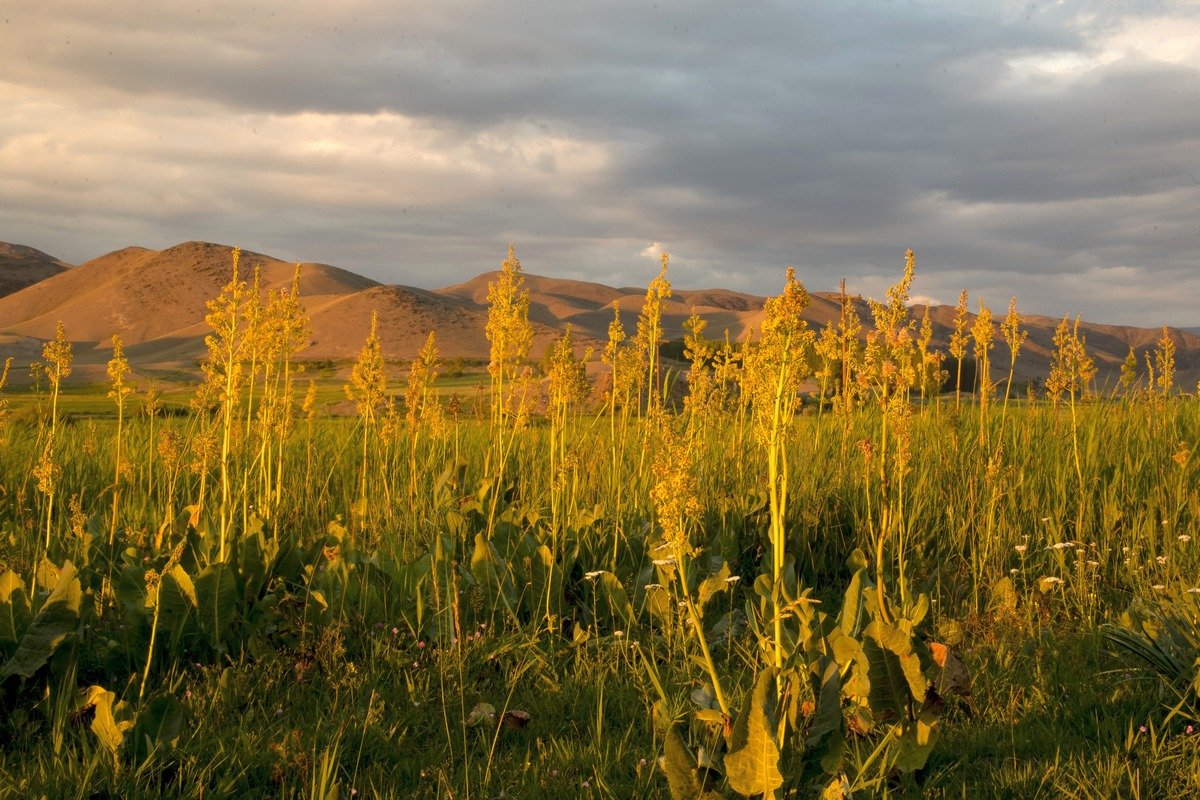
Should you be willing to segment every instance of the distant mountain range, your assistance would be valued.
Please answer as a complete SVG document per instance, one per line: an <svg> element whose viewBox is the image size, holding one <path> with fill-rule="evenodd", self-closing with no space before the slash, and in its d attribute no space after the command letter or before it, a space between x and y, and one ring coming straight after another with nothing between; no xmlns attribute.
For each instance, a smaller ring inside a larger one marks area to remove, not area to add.
<svg viewBox="0 0 1200 800"><path fill-rule="evenodd" d="M53 336L61 319L82 365L106 361L112 334L119 332L135 365L167 367L191 364L204 353L206 300L216 296L230 278L231 247L203 242L188 242L160 251L130 246L73 267L29 247L0 244L0 341L0 358L11 354L22 364L39 356L42 341ZM436 330L442 356L483 360L489 353L485 335L487 286L497 273L487 272L459 285L433 290L383 284L332 265L302 264L300 296L311 319L313 334L303 359L353 359L367 334L372 310L379 313L381 339L388 359L411 359L430 330ZM536 358L569 322L584 345L603 346L616 302L628 334L633 335L645 288L626 288L526 274ZM665 336L677 339L692 308L709 322L706 334L717 339L727 330L734 340L745 339L761 323L765 298L723 289L676 290L662 308ZM1115 374L1131 346L1140 354L1153 346L1162 330L1081 322L1091 354L1105 377ZM1017 364L1022 377L1043 376L1048 368L1056 319L1032 315L1024 320L1029 336ZM1200 329L1170 329L1177 348L1178 378L1191 386L1200 375ZM264 289L290 286L295 265L265 255L242 251L243 276L260 267ZM839 318L838 295L816 291L806 316L815 327ZM934 305L929 309L937 346L945 347L953 328L954 308ZM1007 347L999 340L993 357L996 364L1008 364ZM871 325L866 301L854 300L865 326ZM919 306L912 311L919 318L926 310Z"/></svg>

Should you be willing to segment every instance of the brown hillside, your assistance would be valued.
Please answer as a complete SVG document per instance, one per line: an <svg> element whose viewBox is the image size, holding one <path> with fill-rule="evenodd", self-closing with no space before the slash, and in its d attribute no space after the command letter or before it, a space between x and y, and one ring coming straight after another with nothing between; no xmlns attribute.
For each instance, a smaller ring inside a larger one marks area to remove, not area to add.
<svg viewBox="0 0 1200 800"><path fill-rule="evenodd" d="M46 279L70 269L70 265L39 250L23 245L0 242L0 297L7 296Z"/></svg>
<svg viewBox="0 0 1200 800"><path fill-rule="evenodd" d="M69 338L76 341L104 342L118 332L129 346L176 334L204 321L206 300L216 296L229 279L232 260L230 247L190 241L159 252L134 246L107 254L0 300L0 315L6 330L40 338L53 337L58 320L64 321ZM376 285L373 281L336 268L322 265L308 265L302 271L302 293L343 294ZM289 286L295 266L258 253L242 252L241 275L249 281L256 267L261 269L263 288Z"/></svg>
<svg viewBox="0 0 1200 800"><path fill-rule="evenodd" d="M83 361L103 358L111 334L120 332L137 364L187 364L203 354L205 301L217 295L230 276L230 247L190 241L162 251L133 247L105 255L0 299L0 348L34 351L37 340L52 337L60 319ZM393 359L413 358L430 330L436 331L442 356L486 359L487 286L499 273L487 272L459 285L432 291L383 284L330 265L304 264L301 271L301 299L312 320L312 341L302 358L353 359L367 334L372 311L380 315L380 333L386 355ZM645 290L525 274L525 284L530 293L530 317L535 326L534 359L567 323L575 328L581 345L602 349L616 304L628 337L633 337ZM664 337L678 339L693 308L708 322L707 336L743 340L757 334L766 298L722 289L677 290L662 304ZM1160 335L1160 330L1081 322L1091 354L1100 369L1099 382L1112 381L1131 346L1141 360ZM1022 324L1029 334L1018 363L1018 378L1043 377L1048 369L1057 319L1030 316ZM1173 329L1179 383L1191 387L1200 376L1200 335ZM289 286L295 266L259 253L242 252L243 277L249 279L255 266L261 269L264 289ZM842 302L836 293L814 292L806 317L815 329L838 320ZM936 348L946 350L953 330L954 308L945 306L929 307ZM1009 354L998 333L992 359L997 380L1006 375ZM854 296L852 301L866 330L872 325L868 302ZM927 312L923 305L912 309L918 319Z"/></svg>

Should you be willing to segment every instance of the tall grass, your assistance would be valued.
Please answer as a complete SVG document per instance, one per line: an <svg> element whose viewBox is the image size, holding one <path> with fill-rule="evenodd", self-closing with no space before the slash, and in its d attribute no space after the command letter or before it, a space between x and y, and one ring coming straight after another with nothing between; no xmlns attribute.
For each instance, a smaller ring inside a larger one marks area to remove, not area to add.
<svg viewBox="0 0 1200 800"><path fill-rule="evenodd" d="M935 388L948 378L925 321L909 315L914 256L863 332L851 305L819 336L801 319L809 296L790 270L750 343L709 342L700 317L688 321L687 363L668 364L659 351L667 259L648 292L637 339L628 343L617 315L602 359L610 372L607 393L590 401L586 362L569 329L552 345L542 380L528 360L531 331L519 264L511 250L492 289L490 391L470 400L438 394L439 354L432 334L400 389L393 385L375 321L347 385L357 418L324 414L317 383L297 398L295 357L305 328L296 287L260 302L236 273L213 305L205 379L187 407L145 397L147 414L126 413L133 385L117 339L109 368L112 416L84 421L61 412L61 390L72 360L64 332L46 347L49 406L0 429L0 672L12 743L0 749L0 772L16 793L75 794L97 781L125 797L275 792L286 795L496 796L532 769L529 794L656 795L957 792L986 778L1001 794L1026 788L1015 740L969 760L980 738L1048 714L1035 692L1083 687L1043 667L1085 662L1098 673L1119 666L1102 648L1100 632L1137 599L1145 608L1198 587L1196 457L1200 404L1161 380L1175 368L1167 335L1147 360L1156 375L1127 380L1121 398L1100 398L1079 323L1060 325L1046 397L1028 401L1009 396L1023 334L1014 304L1001 328L1011 356L1000 415L987 410L992 321L981 313L972 326L982 391L944 407ZM1102 752L1073 764L1056 785L1146 791L1189 785L1167 749L1155 744L1144 775L1114 769L1130 720L1178 728L1192 707L1185 691L1172 713L1151 720L1158 694L1124 681L1108 706L1063 707L1064 719L1101 726ZM949 662L976 676L975 696L955 701ZM678 403L666 387L671 370L688 372L688 396ZM1052 747L1021 756L1065 770ZM210 480L219 486L219 509L207 502ZM951 343L960 370L966 338Z"/></svg>

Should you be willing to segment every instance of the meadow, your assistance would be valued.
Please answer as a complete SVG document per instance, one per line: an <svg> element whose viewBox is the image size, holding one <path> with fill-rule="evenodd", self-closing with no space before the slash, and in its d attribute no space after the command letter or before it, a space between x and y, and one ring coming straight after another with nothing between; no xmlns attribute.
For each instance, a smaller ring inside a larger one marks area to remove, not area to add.
<svg viewBox="0 0 1200 800"><path fill-rule="evenodd" d="M304 368L305 316L295 291L261 294L234 263L229 286L210 302L208 353L196 384L148 384L115 347L106 385L72 385L69 322L46 347L31 386L0 385L0 797L312 797L527 798L1178 797L1200 793L1200 569L1197 479L1200 401L1175 385L1171 339L1127 363L1118 385L1101 391L1078 326L1063 319L1049 376L1039 385L1013 389L1023 335L1015 303L1002 320L960 304L955 339L940 353L908 305L914 258L865 326L848 302L838 323L813 331L800 319L809 296L790 271L749 343L706 339L703 319L690 319L679 359L665 359L658 304L670 293L665 256L634 332L614 321L596 381L569 329L535 362L520 265L511 250L489 295L487 371L445 378L434 335L413 362L387 362L373 332L348 370Z"/></svg>

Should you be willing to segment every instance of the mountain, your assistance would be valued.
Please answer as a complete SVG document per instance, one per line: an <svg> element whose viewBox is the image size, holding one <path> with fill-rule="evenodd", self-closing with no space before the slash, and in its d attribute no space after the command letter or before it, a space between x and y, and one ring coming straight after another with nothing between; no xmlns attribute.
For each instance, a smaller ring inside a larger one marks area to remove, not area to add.
<svg viewBox="0 0 1200 800"><path fill-rule="evenodd" d="M231 275L231 247L203 242L188 242L159 251L138 247L124 248L71 268L27 248L15 252L36 254L58 266L52 275L0 299L0 354L34 355L62 319L81 365L104 363L112 334L120 333L133 362L143 366L190 365L204 353L206 300L217 296ZM379 314L381 343L388 359L410 359L416 354L430 329L436 331L443 358L487 359L487 287L499 273L487 272L460 284L436 290L384 284L327 264L301 264L300 299L311 319L312 337L302 359L350 359L358 353L369 330L372 312ZM580 345L602 350L615 305L628 336L633 337L646 290L525 274L534 331L533 357L537 358L568 323L575 329ZM723 289L676 290L662 305L664 337L678 339L692 310L706 320L708 337L741 340L755 334L764 314L765 298ZM1161 330L1083 322L1080 327L1101 373L1099 381L1113 380L1131 347L1141 360L1161 335ZM1048 369L1057 319L1030 315L1022 323L1028 335L1016 367L1018 378L1043 377ZM263 254L242 251L242 277L249 280L257 267L263 290L290 287L296 266ZM1168 329L1176 348L1177 377L1182 385L1191 387L1200 376L1200 336L1188 330ZM953 306L914 306L913 316L929 315L936 347L946 349L953 331ZM842 301L836 293L814 292L806 316L815 328L838 320ZM1005 372L1010 354L999 335L992 356L998 378ZM866 329L870 327L869 305L858 296L851 299Z"/></svg>
<svg viewBox="0 0 1200 800"><path fill-rule="evenodd" d="M107 360L112 334L120 334L131 359L139 365L166 365L193 362L204 353L206 301L217 296L231 277L232 247L202 242L188 242L160 251L133 246L109 253L0 299L0 355L4 352L6 340L29 351L31 341L53 338L60 319L82 365ZM388 286L328 264L301 263L299 290L302 303L311 319L313 335L303 357L313 359L354 358L369 332L371 312L379 313L381 341L388 358L410 358L417 353L429 330L438 330L442 353L448 357L485 358L489 349L484 335L486 308L454 296L410 287ZM241 251L240 276L248 282L258 268L262 290L289 288L297 266L260 253ZM556 329L535 325L535 351L555 337Z"/></svg>
<svg viewBox="0 0 1200 800"><path fill-rule="evenodd" d="M53 337L58 320L67 324L69 337L76 341L102 342L119 333L127 344L139 344L186 331L188 327L203 324L206 300L217 295L230 278L231 248L200 242L188 242L159 252L133 246L104 255L0 300L0 319L5 330L41 338ZM301 271L301 291L314 297L337 296L379 284L339 268L310 264ZM241 262L244 277L249 279L255 268L261 268L263 289L289 286L295 266L257 253L243 252Z"/></svg>
<svg viewBox="0 0 1200 800"><path fill-rule="evenodd" d="M23 245L0 242L0 298L12 294L36 283L70 269L70 265L39 250Z"/></svg>

